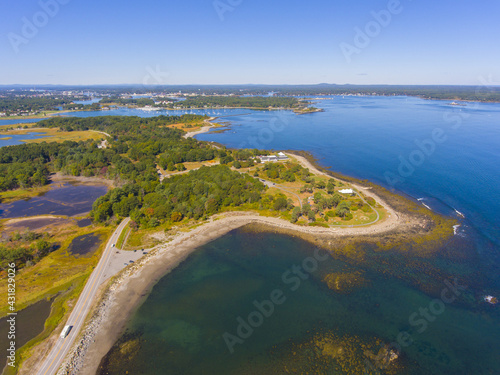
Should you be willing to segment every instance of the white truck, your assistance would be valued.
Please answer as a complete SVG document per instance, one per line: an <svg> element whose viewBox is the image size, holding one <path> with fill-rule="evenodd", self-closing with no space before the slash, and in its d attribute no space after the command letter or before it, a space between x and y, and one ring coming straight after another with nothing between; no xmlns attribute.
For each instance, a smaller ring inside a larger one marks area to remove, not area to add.
<svg viewBox="0 0 500 375"><path fill-rule="evenodd" d="M70 331L71 331L72 327L71 325L66 325L63 329L60 335L61 338L66 338Z"/></svg>

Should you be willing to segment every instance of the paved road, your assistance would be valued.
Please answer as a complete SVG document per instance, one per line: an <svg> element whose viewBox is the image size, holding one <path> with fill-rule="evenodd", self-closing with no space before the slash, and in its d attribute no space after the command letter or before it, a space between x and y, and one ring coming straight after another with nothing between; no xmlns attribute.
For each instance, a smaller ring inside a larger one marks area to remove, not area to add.
<svg viewBox="0 0 500 375"><path fill-rule="evenodd" d="M68 353L79 333L93 303L102 277L107 264L111 255L115 249L112 245L116 243L121 232L128 223L130 219L126 218L119 225L110 238L102 255L100 260L88 280L68 320L65 325L73 326L66 338L58 337L55 345L49 354L42 363L37 373L39 375L51 375L56 373L61 365L65 357Z"/></svg>

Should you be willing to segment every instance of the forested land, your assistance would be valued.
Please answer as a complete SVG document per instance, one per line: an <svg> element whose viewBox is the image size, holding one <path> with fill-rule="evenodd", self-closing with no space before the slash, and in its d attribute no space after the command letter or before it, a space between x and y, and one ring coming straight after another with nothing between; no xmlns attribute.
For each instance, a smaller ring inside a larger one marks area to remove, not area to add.
<svg viewBox="0 0 500 375"><path fill-rule="evenodd" d="M38 127L59 128L64 131L98 130L112 135L109 148L99 149L95 141L52 143L25 144L0 148L0 191L41 186L48 183L50 172L61 172L66 175L79 176L98 176L110 179L118 178L122 180L145 182L158 180L156 167L157 157L174 154L179 162L209 160L215 156L211 146L193 139L182 139L182 131L166 127L166 125L182 122L200 121L206 117L191 115L182 116L162 116L153 118L123 117L108 116L87 118L52 118L38 122Z"/></svg>
<svg viewBox="0 0 500 375"><path fill-rule="evenodd" d="M257 108L285 108L289 109L294 108L298 108L301 106L301 102L297 98L287 97L272 97L250 96L198 96L194 97L189 97L182 101L178 101L168 105L183 108L201 108L208 107L212 108L221 107L234 107Z"/></svg>
<svg viewBox="0 0 500 375"><path fill-rule="evenodd" d="M172 165L176 167L186 162L196 162L211 161L218 157L223 165L236 160L248 164L261 150L227 150L223 148L216 148L209 143L181 137L185 132L166 126L177 123L200 122L208 117L196 115L162 116L150 118L108 116L85 118L52 118L39 122L40 127L57 128L69 132L74 131L95 130L110 133L108 147L104 149L98 148L95 141L26 144L0 148L0 191L44 185L49 182L50 173L57 172L72 176L96 176L120 181L120 186L95 202L92 214L95 221L102 222L112 217L133 215L139 225L154 225L160 222L187 217L197 218L209 215L228 206L234 207L258 202L265 187L258 180L231 170L226 166L205 167L181 176L174 176L160 184L157 165Z"/></svg>
<svg viewBox="0 0 500 375"><path fill-rule="evenodd" d="M0 112L4 112L7 114L15 114L19 112L32 112L56 110L57 107L67 105L77 99L70 97L20 97L10 96L8 97L0 97Z"/></svg>

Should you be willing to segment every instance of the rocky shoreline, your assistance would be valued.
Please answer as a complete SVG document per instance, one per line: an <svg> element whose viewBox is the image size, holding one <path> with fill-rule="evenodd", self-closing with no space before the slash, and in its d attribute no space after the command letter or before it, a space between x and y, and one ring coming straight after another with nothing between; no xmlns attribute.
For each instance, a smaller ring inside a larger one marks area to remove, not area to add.
<svg viewBox="0 0 500 375"><path fill-rule="evenodd" d="M424 232L427 222L414 216L395 211L375 193L359 185L349 182L355 188L372 197L386 209L387 213L385 219L367 227L347 227L330 228L303 226L293 224L280 218L260 216L252 212L232 212L215 215L208 221L187 232L179 232L169 238L162 244L148 250L148 254L116 275L103 289L92 315L57 374L95 374L101 361L122 333L129 318L147 296L151 288L163 277L199 247L235 229L251 224L257 224L257 228L298 236L306 240L312 241L320 239L325 240L341 237L352 238L368 238L375 235L389 233ZM326 175L303 156L291 154L298 162L315 174Z"/></svg>
<svg viewBox="0 0 500 375"><path fill-rule="evenodd" d="M407 226L420 226L418 222L411 221L406 218L402 220L400 215L392 214L385 220L380 223L369 227L359 228L328 228L299 226L278 218L260 216L250 212L232 212L214 216L210 221L188 232L179 232L167 242L150 250L146 256L124 270L114 278L95 309L92 317L87 324L83 333L62 366L58 374L95 374L101 360L121 334L127 321L138 306L144 299L153 285L162 277L173 269L191 253L201 246L233 230L249 224L257 224L268 229L297 235L305 239L316 238L328 238L358 235L367 236L380 233L391 232L397 229L405 230Z"/></svg>

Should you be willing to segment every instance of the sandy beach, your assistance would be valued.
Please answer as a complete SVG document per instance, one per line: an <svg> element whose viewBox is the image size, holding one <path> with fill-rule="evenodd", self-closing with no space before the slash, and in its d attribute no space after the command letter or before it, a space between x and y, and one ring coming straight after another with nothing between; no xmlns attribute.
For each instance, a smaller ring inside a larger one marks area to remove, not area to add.
<svg viewBox="0 0 500 375"><path fill-rule="evenodd" d="M196 131L188 132L182 137L187 138L193 137L196 135L208 132L214 125L210 122L216 119L216 117L212 117L204 121L207 125Z"/></svg>

